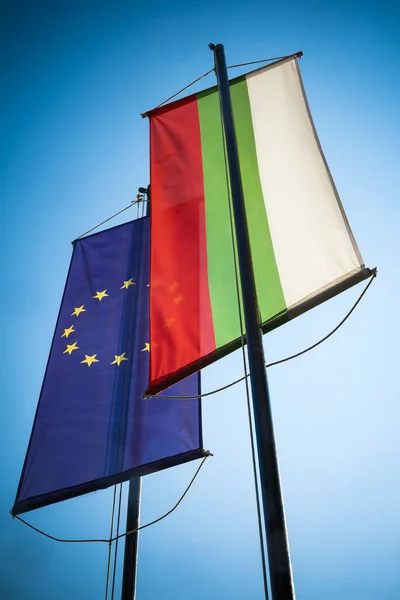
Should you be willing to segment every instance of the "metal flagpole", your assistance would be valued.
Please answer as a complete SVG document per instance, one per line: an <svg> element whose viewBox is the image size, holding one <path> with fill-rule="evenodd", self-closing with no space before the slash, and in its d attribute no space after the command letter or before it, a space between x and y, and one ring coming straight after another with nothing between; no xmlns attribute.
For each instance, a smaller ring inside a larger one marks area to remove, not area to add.
<svg viewBox="0 0 400 600"><path fill-rule="evenodd" d="M125 541L124 557L122 587L121 592L121 600L136 600L136 594L137 569L138 559L138 549L139 531L126 536ZM130 531L138 528L140 523L140 509L142 482L140 476L129 481L129 487L127 505L126 531ZM139 194L147 199L146 216L149 216L150 190L150 186L147 188L139 188Z"/></svg>
<svg viewBox="0 0 400 600"><path fill-rule="evenodd" d="M222 44L209 46L214 53L215 67L220 97L222 118L224 128L234 216L246 332L247 337L248 353L259 466L259 472L263 503L264 520L267 542L269 570L272 600L295 600L294 589L290 560L276 448L262 339L261 322L255 285L240 168L224 48Z"/></svg>
<svg viewBox="0 0 400 600"><path fill-rule="evenodd" d="M125 544L121 600L136 600L136 595L137 564L138 560L138 543L139 533L138 531L125 537ZM126 531L130 531L139 528L141 491L141 478L139 477L129 481L129 488L127 506Z"/></svg>

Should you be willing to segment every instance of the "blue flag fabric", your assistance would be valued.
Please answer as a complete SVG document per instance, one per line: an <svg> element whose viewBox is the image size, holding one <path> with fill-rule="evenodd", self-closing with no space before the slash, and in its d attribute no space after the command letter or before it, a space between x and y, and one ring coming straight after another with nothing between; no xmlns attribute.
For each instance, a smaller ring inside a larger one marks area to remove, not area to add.
<svg viewBox="0 0 400 600"><path fill-rule="evenodd" d="M203 456L200 399L180 401L157 398L143 400L142 396L148 381L149 353L149 221L146 217L76 241L27 453L12 514L18 514ZM186 379L168 390L169 395L196 395L200 393L200 374Z"/></svg>

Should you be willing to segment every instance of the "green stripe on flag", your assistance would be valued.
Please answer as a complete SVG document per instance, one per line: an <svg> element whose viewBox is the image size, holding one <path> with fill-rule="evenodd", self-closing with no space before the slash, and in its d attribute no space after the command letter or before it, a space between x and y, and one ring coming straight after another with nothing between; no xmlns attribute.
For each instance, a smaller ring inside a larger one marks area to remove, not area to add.
<svg viewBox="0 0 400 600"><path fill-rule="evenodd" d="M226 176L218 92L213 88L197 95L202 148L206 225L208 268L208 277L215 336L217 349L240 336L240 332L235 274L233 258ZM260 180L250 104L246 80L243 76L230 86L246 209L259 306L263 322L286 310L286 306L274 253Z"/></svg>
<svg viewBox="0 0 400 600"><path fill-rule="evenodd" d="M197 95L201 136L203 167L206 225L206 237L208 264L208 277L215 337L217 349L240 336L239 318L234 268L225 165L223 148L221 122L218 93L208 91Z"/></svg>
<svg viewBox="0 0 400 600"><path fill-rule="evenodd" d="M286 305L275 257L265 206L259 173L251 110L246 79L244 77L230 86L241 172L252 255L258 300L263 322L267 320L286 309Z"/></svg>

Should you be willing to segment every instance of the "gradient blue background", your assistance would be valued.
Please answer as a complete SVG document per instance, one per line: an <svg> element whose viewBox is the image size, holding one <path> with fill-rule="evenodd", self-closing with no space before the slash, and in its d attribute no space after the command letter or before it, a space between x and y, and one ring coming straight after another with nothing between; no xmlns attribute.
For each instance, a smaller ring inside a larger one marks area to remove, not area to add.
<svg viewBox="0 0 400 600"><path fill-rule="evenodd" d="M270 383L297 598L301 600L394 600L400 597L399 391L398 387L399 211L398 197L400 8L396 1L215 2L39 1L3 3L1 11L2 104L1 113L1 350L2 398L0 409L0 597L5 600L97 599L104 597L107 546L62 545L43 538L9 517L30 431L71 253L70 240L134 200L138 187L148 184L148 123L139 116L212 67L208 42L224 43L229 64L304 51L300 66L320 139L366 264L379 267L379 277L354 315L336 335L317 350L269 371ZM160 598L179 600L263 598L244 388L239 386L204 401L204 443L214 452L185 501L172 516L141 534L137 600ZM111 507L110 489L28 514L31 522L58 536L107 537ZM269 362L300 350L319 339L337 324L359 294L363 284L264 338ZM194 463L145 478L142 508L142 523L159 516L176 502L193 474ZM205 392L230 381L241 371L241 356L239 352L204 370L203 388ZM215 83L211 74L204 85Z"/></svg>

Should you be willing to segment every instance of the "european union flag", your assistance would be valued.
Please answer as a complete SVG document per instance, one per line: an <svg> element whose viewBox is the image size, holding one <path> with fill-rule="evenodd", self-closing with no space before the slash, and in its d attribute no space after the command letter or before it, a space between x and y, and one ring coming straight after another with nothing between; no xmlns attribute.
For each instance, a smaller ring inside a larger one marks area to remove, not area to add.
<svg viewBox="0 0 400 600"><path fill-rule="evenodd" d="M148 379L150 345L149 340L149 221L146 217L76 241L27 453L12 514L21 513L200 457L202 453L201 411L200 400L175 401L161 398L142 400ZM194 375L168 390L170 395L196 395L200 393L200 375Z"/></svg>

